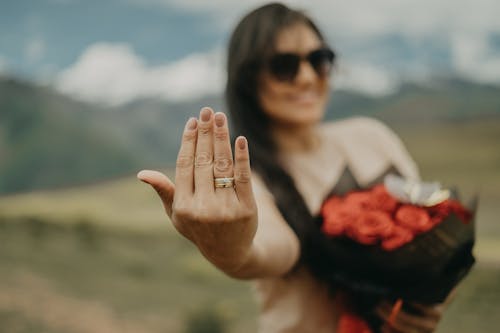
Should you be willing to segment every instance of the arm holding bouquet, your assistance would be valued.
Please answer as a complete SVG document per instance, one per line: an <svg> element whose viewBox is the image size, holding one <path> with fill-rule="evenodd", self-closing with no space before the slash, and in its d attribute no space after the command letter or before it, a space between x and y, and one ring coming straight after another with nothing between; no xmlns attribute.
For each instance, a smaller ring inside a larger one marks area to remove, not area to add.
<svg viewBox="0 0 500 333"><path fill-rule="evenodd" d="M234 134L241 135L235 140L233 157L227 120L225 114L203 107L198 118L191 118L186 124L177 160L175 183L157 171L141 171L137 176L156 190L175 228L193 243L208 260L231 277L255 280L255 289L261 309L258 326L261 333L325 333L432 332L436 328L446 303L447 294L467 272L474 259L470 256L472 226L462 228L446 216L453 205L438 211L444 221L411 235L395 222L392 209L402 206L386 193L375 201L384 211L368 212L373 206L373 198L367 201L363 191L377 188L386 174L392 171L415 184L419 178L417 168L398 137L380 122L364 118L354 118L321 125L330 93L330 76L335 63L335 54L313 21L302 12L274 3L257 8L240 21L230 38L227 61L226 103ZM347 200L344 196L357 197L346 210L335 204ZM455 244L464 245L462 253L453 250ZM409 218L412 226L420 219ZM432 259L435 265L427 264L426 259ZM331 219L340 216L341 222Z"/></svg>

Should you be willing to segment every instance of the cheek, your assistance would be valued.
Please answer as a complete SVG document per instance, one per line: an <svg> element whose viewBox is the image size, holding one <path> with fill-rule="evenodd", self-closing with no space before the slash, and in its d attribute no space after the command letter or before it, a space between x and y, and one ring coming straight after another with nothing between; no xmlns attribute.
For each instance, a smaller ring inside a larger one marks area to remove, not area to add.
<svg viewBox="0 0 500 333"><path fill-rule="evenodd" d="M321 81L320 80L319 87L321 88L319 88L323 95L325 99L328 99L328 97L330 93L330 81L329 79L325 79Z"/></svg>
<svg viewBox="0 0 500 333"><path fill-rule="evenodd" d="M278 113L285 107L284 105L286 102L286 95L284 91L278 87L272 85L262 84L259 94L259 101L262 108L264 112L270 115Z"/></svg>
<svg viewBox="0 0 500 333"><path fill-rule="evenodd" d="M316 81L314 89L318 95L315 103L307 105L302 105L294 101L292 97L294 90L288 86L269 80L262 80L259 85L260 89L258 95L260 105L265 113L271 118L278 120L289 122L307 122L320 120L324 115L330 92L330 87L328 79Z"/></svg>

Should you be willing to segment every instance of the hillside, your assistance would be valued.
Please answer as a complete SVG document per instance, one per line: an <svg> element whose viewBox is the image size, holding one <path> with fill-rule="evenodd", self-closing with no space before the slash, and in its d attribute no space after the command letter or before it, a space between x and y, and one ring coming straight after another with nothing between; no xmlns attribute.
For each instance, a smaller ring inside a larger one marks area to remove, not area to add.
<svg viewBox="0 0 500 333"><path fill-rule="evenodd" d="M104 112L97 108L77 102L55 93L49 89L13 80L0 80L0 193L5 193L40 188L77 184L107 178L128 172L133 168L138 166L138 162L126 147L93 125L93 119Z"/></svg>
<svg viewBox="0 0 500 333"><path fill-rule="evenodd" d="M442 78L424 84L408 83L403 84L395 94L382 97L371 97L345 91L334 92L328 111L327 118L332 119L358 114L374 116L396 127L407 125L426 125L430 123L457 121L471 121L486 117L500 117L500 86L482 85L458 79Z"/></svg>
<svg viewBox="0 0 500 333"><path fill-rule="evenodd" d="M0 78L0 195L31 190L73 186L126 175L143 168L165 167L174 163L183 124L188 117L196 115L201 106L209 105L218 110L224 110L222 98L212 97L181 104L175 104L157 100L140 100L119 108L108 108L82 103L61 95L46 87L42 87L13 79ZM333 119L356 115L368 115L382 119L404 135L407 127L427 131L431 125L491 119L495 122L500 118L500 88L451 79L437 81L431 86L406 84L394 95L377 98L339 90L332 95L326 118ZM485 142L490 146L496 142Z"/></svg>
<svg viewBox="0 0 500 333"><path fill-rule="evenodd" d="M400 128L396 130L416 161L425 180L438 180L446 186L455 186L459 188L465 200L476 194L480 194L480 204L478 216L478 224L479 235L500 238L500 226L497 222L497 218L500 213L500 173L498 172L500 164L500 121L488 119L471 122L449 123L435 125ZM25 194L7 195L0 197L0 217L29 217L34 216L52 221L73 224L88 220L108 226L116 226L137 229L153 229L164 224L164 220L159 203L149 187L137 181L134 169L124 177L80 186L59 189L31 191ZM173 176L173 169L167 169L167 173Z"/></svg>
<svg viewBox="0 0 500 333"><path fill-rule="evenodd" d="M0 326L10 332L95 332L104 329L109 332L188 332L191 325L221 325L227 328L224 332L255 332L257 311L249 284L228 278L208 263L194 246L176 232L166 218L156 192L136 179L135 174L138 168L169 165L174 159L182 122L204 105L222 106L218 99L195 101L190 104L175 105L159 101L139 101L119 109L107 109L76 102L47 89L16 81L0 81L0 292ZM327 118L363 114L383 118L398 133L419 165L424 179L441 181L446 185L457 185L466 199L478 191L480 195L475 252L478 263L459 288L456 297L438 329L440 333L497 332L498 320L493 319L500 309L499 268L500 226L497 222L500 211L500 125L498 89L454 83L440 90L409 85L393 96L374 98L343 92L334 93ZM166 169L167 174L173 175L173 169Z"/></svg>

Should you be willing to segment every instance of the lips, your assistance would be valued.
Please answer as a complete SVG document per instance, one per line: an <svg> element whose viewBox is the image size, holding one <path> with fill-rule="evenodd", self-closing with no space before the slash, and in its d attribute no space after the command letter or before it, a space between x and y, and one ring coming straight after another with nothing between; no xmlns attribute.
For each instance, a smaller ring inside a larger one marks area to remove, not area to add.
<svg viewBox="0 0 500 333"><path fill-rule="evenodd" d="M302 104L312 104L317 103L320 98L320 94L317 91L309 90L310 91L302 92L290 95L290 101L295 103Z"/></svg>

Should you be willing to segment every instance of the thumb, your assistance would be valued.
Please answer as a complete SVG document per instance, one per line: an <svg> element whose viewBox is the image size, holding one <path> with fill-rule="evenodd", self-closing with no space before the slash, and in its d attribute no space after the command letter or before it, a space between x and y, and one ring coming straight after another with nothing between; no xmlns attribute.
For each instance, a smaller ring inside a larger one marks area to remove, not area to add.
<svg viewBox="0 0 500 333"><path fill-rule="evenodd" d="M137 178L142 181L152 186L158 194L161 199L165 209L169 217L171 217L172 211L172 204L174 196L175 190L175 185L170 180L167 176L160 172L151 170L142 170L137 174Z"/></svg>

